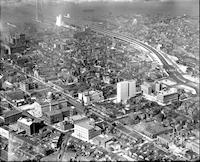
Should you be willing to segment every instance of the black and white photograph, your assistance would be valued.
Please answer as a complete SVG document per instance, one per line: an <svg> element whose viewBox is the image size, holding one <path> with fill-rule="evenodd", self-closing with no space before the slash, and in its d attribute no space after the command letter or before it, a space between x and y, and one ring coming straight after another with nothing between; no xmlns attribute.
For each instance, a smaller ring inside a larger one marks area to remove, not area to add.
<svg viewBox="0 0 200 162"><path fill-rule="evenodd" d="M194 162L200 160L200 111L199 86L200 82L199 57L199 0L0 0L0 134L0 162L80 162L84 161L93 162L103 161L107 162L162 161L190 161Z"/></svg>

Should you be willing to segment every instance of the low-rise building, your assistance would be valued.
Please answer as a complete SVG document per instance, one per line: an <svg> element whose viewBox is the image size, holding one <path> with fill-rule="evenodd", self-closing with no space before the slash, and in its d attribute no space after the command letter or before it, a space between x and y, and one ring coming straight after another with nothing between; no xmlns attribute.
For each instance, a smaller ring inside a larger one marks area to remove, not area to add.
<svg viewBox="0 0 200 162"><path fill-rule="evenodd" d="M22 136L14 132L12 132L10 133L10 137L9 141L10 139L10 144L13 145L15 144L13 143L20 143L21 145L26 144L29 148L29 146L32 147L34 152L40 153L42 152L38 149L39 143L39 141L34 141L30 138L28 138L24 136Z"/></svg>
<svg viewBox="0 0 200 162"><path fill-rule="evenodd" d="M1 119L3 119L4 123L7 124L15 123L22 115L22 112L17 110L13 110L5 112L2 116L0 116Z"/></svg>
<svg viewBox="0 0 200 162"><path fill-rule="evenodd" d="M152 92L152 85L146 82L141 85L141 90L143 93L144 94L150 95Z"/></svg>
<svg viewBox="0 0 200 162"><path fill-rule="evenodd" d="M63 118L71 116L73 112L71 111L73 111L70 107L66 107L61 109L60 109L63 115Z"/></svg>
<svg viewBox="0 0 200 162"><path fill-rule="evenodd" d="M60 98L62 99L55 100L49 99L49 102L45 102L41 103L42 112L45 113L49 111L56 110L63 108L66 108L68 106L67 101L66 99Z"/></svg>
<svg viewBox="0 0 200 162"><path fill-rule="evenodd" d="M158 135L157 138L157 139L160 143L165 145L168 146L171 141L171 136L168 134L160 134L162 135Z"/></svg>
<svg viewBox="0 0 200 162"><path fill-rule="evenodd" d="M106 73L103 77L104 84L105 83L110 84L111 83L111 79L108 73L106 76Z"/></svg>
<svg viewBox="0 0 200 162"><path fill-rule="evenodd" d="M136 129L142 133L143 133L147 136L151 138L155 138L159 135L169 133L173 131L174 130L170 127L164 127L160 124L157 122L151 121L149 122L141 122L134 127Z"/></svg>
<svg viewBox="0 0 200 162"><path fill-rule="evenodd" d="M63 121L67 116L67 118L71 116L72 114L73 116L73 109L72 109L69 107L64 107L66 108L58 109L50 111L43 113L46 115L44 115L46 119L46 121L50 124L52 124L57 123Z"/></svg>
<svg viewBox="0 0 200 162"><path fill-rule="evenodd" d="M198 138L200 137L200 130L199 129L195 129L191 131L193 132L192 133Z"/></svg>
<svg viewBox="0 0 200 162"><path fill-rule="evenodd" d="M7 139L9 139L9 133L10 135L9 130L9 128L7 126L4 126L0 127L0 138L1 136Z"/></svg>
<svg viewBox="0 0 200 162"><path fill-rule="evenodd" d="M83 120L79 122L74 124L74 136L75 136L80 139L84 141L88 141L97 136L101 134L101 130L100 127L96 126L93 120L87 119L89 120Z"/></svg>
<svg viewBox="0 0 200 162"><path fill-rule="evenodd" d="M47 123L52 124L54 124L60 122L64 120L63 115L61 110L51 110L53 111L46 112L44 115L47 122Z"/></svg>
<svg viewBox="0 0 200 162"><path fill-rule="evenodd" d="M174 101L178 101L178 93L176 88L172 88L166 91L164 90L159 92L157 96L157 100L160 102L165 104L170 103Z"/></svg>
<svg viewBox="0 0 200 162"><path fill-rule="evenodd" d="M7 94L8 100L9 98L12 102L16 103L17 106L20 106L24 104L25 102L25 95L23 91L17 91L8 93Z"/></svg>
<svg viewBox="0 0 200 162"><path fill-rule="evenodd" d="M7 81L6 81L2 83L2 88L6 89L4 90L12 89L13 88L13 84Z"/></svg>
<svg viewBox="0 0 200 162"><path fill-rule="evenodd" d="M61 130L65 131L66 130L72 129L74 126L71 122L66 121L62 121L58 123Z"/></svg>
<svg viewBox="0 0 200 162"><path fill-rule="evenodd" d="M29 91L30 90L37 89L38 88L38 84L34 82L30 83L25 81L23 81L19 83L19 88L24 91Z"/></svg>
<svg viewBox="0 0 200 162"><path fill-rule="evenodd" d="M19 118L17 122L18 130L22 130L25 131L27 135L31 135L39 132L39 125L38 125L39 123L29 118Z"/></svg>
<svg viewBox="0 0 200 162"><path fill-rule="evenodd" d="M72 123L77 123L81 121L88 120L87 116L86 116L82 114L81 115L79 114L71 116L70 117L68 120Z"/></svg>
<svg viewBox="0 0 200 162"><path fill-rule="evenodd" d="M24 106L19 106L19 109L23 111L26 111L27 109L28 113L29 113L33 116L38 118L41 117L42 117L42 110L41 105L37 102L35 102L31 104L22 105Z"/></svg>
<svg viewBox="0 0 200 162"><path fill-rule="evenodd" d="M103 92L101 91L95 91L91 90L93 91L87 91L80 93L78 93L78 99L83 101L85 105L86 104L89 104L93 102L97 102L102 100L104 99Z"/></svg>
<svg viewBox="0 0 200 162"><path fill-rule="evenodd" d="M191 150L199 155L200 153L200 143L199 139L194 139L196 140L190 140L186 142L186 148L190 149Z"/></svg>
<svg viewBox="0 0 200 162"><path fill-rule="evenodd" d="M102 135L102 134L98 136L96 136L93 140L93 141L95 144L104 148L106 148L106 144L110 141L113 141L114 137L112 136L106 135Z"/></svg>

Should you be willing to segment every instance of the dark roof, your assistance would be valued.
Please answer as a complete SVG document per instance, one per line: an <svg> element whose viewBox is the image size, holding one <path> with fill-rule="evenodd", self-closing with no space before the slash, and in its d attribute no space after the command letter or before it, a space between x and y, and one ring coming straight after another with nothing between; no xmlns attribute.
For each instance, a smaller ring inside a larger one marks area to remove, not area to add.
<svg viewBox="0 0 200 162"><path fill-rule="evenodd" d="M152 122L148 122L150 123L147 123L146 127L146 131L152 134L159 134L164 131L170 130L173 128L169 127L163 127L162 125Z"/></svg>
<svg viewBox="0 0 200 162"><path fill-rule="evenodd" d="M5 117L9 117L14 115L22 113L23 112L21 112L17 110L13 110L11 111L6 112L2 115L5 119Z"/></svg>
<svg viewBox="0 0 200 162"><path fill-rule="evenodd" d="M28 138L15 134L14 135L14 136L23 141L33 146L37 146L39 144L37 142L33 141Z"/></svg>
<svg viewBox="0 0 200 162"><path fill-rule="evenodd" d="M8 93L7 96L12 100L19 100L24 99L24 92L22 91L18 91L16 92Z"/></svg>
<svg viewBox="0 0 200 162"><path fill-rule="evenodd" d="M70 107L66 107L61 109L59 109L63 112L68 111L72 109Z"/></svg>

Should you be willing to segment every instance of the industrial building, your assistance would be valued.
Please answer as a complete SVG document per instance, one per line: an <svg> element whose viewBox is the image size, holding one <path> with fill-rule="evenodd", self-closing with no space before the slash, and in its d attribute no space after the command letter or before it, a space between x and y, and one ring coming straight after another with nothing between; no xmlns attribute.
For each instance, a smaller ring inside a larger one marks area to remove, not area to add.
<svg viewBox="0 0 200 162"><path fill-rule="evenodd" d="M147 82L146 82L141 85L141 89L143 93L143 94L148 95L150 95L152 92L152 85Z"/></svg>
<svg viewBox="0 0 200 162"><path fill-rule="evenodd" d="M131 81L126 81L118 82L117 85L117 102L120 103L118 102L123 102L130 98L135 96L136 94L136 80L129 80Z"/></svg>
<svg viewBox="0 0 200 162"><path fill-rule="evenodd" d="M19 84L19 88L24 91L29 91L30 90L37 89L38 88L38 84L35 82L30 82L30 83L26 81L21 81Z"/></svg>
<svg viewBox="0 0 200 162"><path fill-rule="evenodd" d="M49 124L53 124L63 121L65 117L69 117L69 116L73 115L73 109L72 109L68 107L66 108L58 109L46 112L45 114L44 112L44 116L46 120Z"/></svg>
<svg viewBox="0 0 200 162"><path fill-rule="evenodd" d="M26 37L25 34L22 34L18 35L10 36L8 42L9 40L9 44L5 46L9 47L6 49L6 53L9 54L14 53L21 52L25 50L27 46L27 41L25 37Z"/></svg>
<svg viewBox="0 0 200 162"><path fill-rule="evenodd" d="M42 102L41 105L43 114L44 113L49 112L47 111L57 110L61 108L66 108L68 105L67 100L62 98L57 100L53 100L49 97L46 98L51 101L47 102Z"/></svg>
<svg viewBox="0 0 200 162"><path fill-rule="evenodd" d="M78 93L78 99L83 101L85 105L86 104L89 104L93 102L97 102L102 100L104 99L103 92L101 91L95 90L97 91L87 91L80 93Z"/></svg>
<svg viewBox="0 0 200 162"><path fill-rule="evenodd" d="M143 94L150 95L153 93L157 93L156 94L160 92L163 88L164 87L162 83L163 82L157 81L153 82L149 82L145 81L141 86L141 91L142 89Z"/></svg>
<svg viewBox="0 0 200 162"><path fill-rule="evenodd" d="M62 131L65 131L73 128L75 126L70 122L66 121L62 121L57 124Z"/></svg>
<svg viewBox="0 0 200 162"><path fill-rule="evenodd" d="M17 126L19 131L25 131L28 136L29 134L29 136L39 132L39 127L40 129L39 125L40 123L33 120L29 118L19 118L17 122Z"/></svg>
<svg viewBox="0 0 200 162"><path fill-rule="evenodd" d="M25 93L22 91L17 91L8 93L7 94L8 99L9 99L15 103L16 103L17 106L20 106L24 104L25 102Z"/></svg>
<svg viewBox="0 0 200 162"><path fill-rule="evenodd" d="M37 102L35 102L31 104L27 104L19 107L20 110L24 111L25 110L26 111L27 109L28 113L29 113L33 116L38 118L41 117L42 117L42 110L41 105Z"/></svg>
<svg viewBox="0 0 200 162"><path fill-rule="evenodd" d="M94 121L90 119L86 119L74 124L74 133L73 135L78 138L84 141L88 141L97 136L101 134L101 128L97 126L96 127Z"/></svg>
<svg viewBox="0 0 200 162"><path fill-rule="evenodd" d="M17 110L13 110L6 112L1 116L0 117L2 120L3 118L4 123L7 124L15 123L22 115L22 112Z"/></svg>
<svg viewBox="0 0 200 162"><path fill-rule="evenodd" d="M106 135L102 135L102 134L98 136L93 139L93 142L97 145L106 149L108 147L106 147L108 142L113 141L114 141L114 137L112 136Z"/></svg>
<svg viewBox="0 0 200 162"><path fill-rule="evenodd" d="M155 101L160 104L163 105L165 105L171 103L175 101L178 101L179 96L176 88L170 88L163 85L161 81L151 82L146 82L146 81L141 85L141 89L144 96L148 99Z"/></svg>
<svg viewBox="0 0 200 162"><path fill-rule="evenodd" d="M63 121L64 118L63 117L62 111L60 110L53 110L48 112L47 111L44 115L45 119L46 119L47 123L52 124L53 124Z"/></svg>
<svg viewBox="0 0 200 162"><path fill-rule="evenodd" d="M165 104L170 103L174 101L178 101L178 93L176 88L172 88L166 91L164 90L158 93L157 97L157 101L158 101Z"/></svg>

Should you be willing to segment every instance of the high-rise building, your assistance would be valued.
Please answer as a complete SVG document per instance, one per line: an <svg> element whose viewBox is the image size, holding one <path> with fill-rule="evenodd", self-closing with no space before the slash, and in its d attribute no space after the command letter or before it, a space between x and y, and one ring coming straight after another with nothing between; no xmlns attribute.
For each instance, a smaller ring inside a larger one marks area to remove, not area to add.
<svg viewBox="0 0 200 162"><path fill-rule="evenodd" d="M134 97L136 94L136 80L132 80L128 82L128 98Z"/></svg>
<svg viewBox="0 0 200 162"><path fill-rule="evenodd" d="M129 81L124 81L117 83L117 102L121 102L122 100L122 102L130 98L135 96L136 94L136 80L131 80Z"/></svg>
<svg viewBox="0 0 200 162"><path fill-rule="evenodd" d="M121 82L117 83L117 102L119 102L123 101L128 98L127 90L128 88L128 84L127 83L129 82L126 81Z"/></svg>

